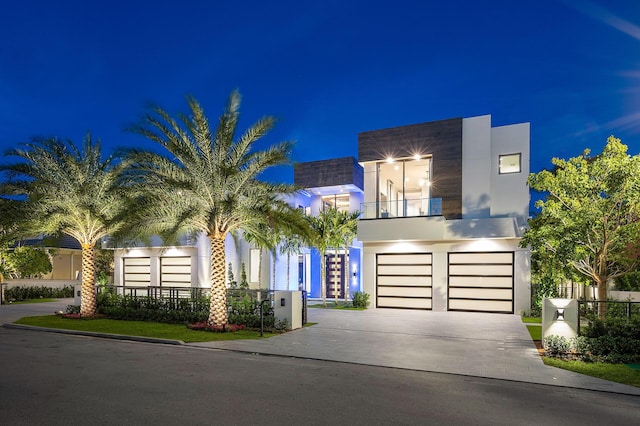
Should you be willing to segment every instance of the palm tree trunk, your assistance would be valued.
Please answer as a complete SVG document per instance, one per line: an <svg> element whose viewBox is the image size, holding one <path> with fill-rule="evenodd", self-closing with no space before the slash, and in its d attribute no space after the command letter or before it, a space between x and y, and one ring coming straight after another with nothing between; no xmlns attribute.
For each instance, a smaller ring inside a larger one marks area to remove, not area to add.
<svg viewBox="0 0 640 426"><path fill-rule="evenodd" d="M226 298L225 273L226 256L225 249L224 238L210 236L211 252L211 282L210 311L208 321L209 325L220 326L226 326L228 322L228 318Z"/></svg>
<svg viewBox="0 0 640 426"><path fill-rule="evenodd" d="M95 275L94 246L84 243L81 245L82 249L82 261L81 272L82 276L81 285L81 302L80 315L83 317L91 317L95 316L96 310L96 299L94 281L95 283Z"/></svg>
<svg viewBox="0 0 640 426"><path fill-rule="evenodd" d="M332 272L333 285L334 293L334 301L336 306L338 305L338 301L339 285L338 281L334 278L337 278L335 277ZM339 254L337 248L334 252L334 262L333 267L337 267L339 259Z"/></svg>
<svg viewBox="0 0 640 426"><path fill-rule="evenodd" d="M272 280L271 289L274 290L276 289L276 266L277 260L275 250L274 251L273 255L272 253L273 258L273 262Z"/></svg>
<svg viewBox="0 0 640 426"><path fill-rule="evenodd" d="M287 290L290 290L290 262L291 254L289 251L287 254Z"/></svg>
<svg viewBox="0 0 640 426"><path fill-rule="evenodd" d="M323 303L323 306L326 307L327 306L326 301L326 265L325 252L321 251L320 255L321 267L321 277L320 281L321 287L321 295Z"/></svg>
<svg viewBox="0 0 640 426"><path fill-rule="evenodd" d="M345 269L346 267L345 276L346 274L345 284L344 303L347 304L349 297L350 281L351 277L350 268L350 263L349 248L347 244L345 247Z"/></svg>

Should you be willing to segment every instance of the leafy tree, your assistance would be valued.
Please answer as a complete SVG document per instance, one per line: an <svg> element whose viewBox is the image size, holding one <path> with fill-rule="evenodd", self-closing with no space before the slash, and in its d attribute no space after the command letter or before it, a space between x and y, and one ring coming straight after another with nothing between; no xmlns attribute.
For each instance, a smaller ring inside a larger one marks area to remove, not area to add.
<svg viewBox="0 0 640 426"><path fill-rule="evenodd" d="M292 185L270 183L259 180L260 175L269 167L288 164L292 146L291 142L281 142L263 150L256 150L256 142L274 127L275 119L271 117L261 118L237 138L240 96L235 90L230 96L225 110L219 119L216 128L212 128L200 104L193 97L187 97L189 115L181 114L175 119L158 106L144 117L144 123L132 129L156 143L163 149L161 153L133 148L128 151L127 184L137 185L147 198L136 222L139 228L170 240L182 232L194 233L202 232L209 238L211 249L211 290L209 324L225 326L228 321L226 302L225 267L226 263L225 240L228 234L240 230L257 235L265 224L273 230L283 227L298 228L302 233L305 225L291 213L292 208L276 194L291 194L296 190Z"/></svg>
<svg viewBox="0 0 640 426"><path fill-rule="evenodd" d="M561 265L569 265L576 271L592 280L597 287L599 300L607 300L607 281L635 269L638 263L638 253L633 249L640 237L640 157L628 155L626 146L611 135L601 154L590 158L588 149L580 156L565 160L554 158L552 162L556 168L551 171L544 170L529 177L529 184L532 189L546 193L544 200L539 200L535 205L540 209L540 215L530 222L530 228L525 234L521 244L525 246L530 245L535 254L548 263L549 268L559 268L565 277L569 272ZM606 304L601 304L600 316L606 312Z"/></svg>
<svg viewBox="0 0 640 426"><path fill-rule="evenodd" d="M240 289L247 289L249 288L249 284L247 278L247 277L245 265L244 261L241 265L241 276L239 286Z"/></svg>
<svg viewBox="0 0 640 426"><path fill-rule="evenodd" d="M234 276L232 268L232 264L233 263L229 262L227 276L230 290L231 289L236 289L237 287L237 283Z"/></svg>
<svg viewBox="0 0 640 426"><path fill-rule="evenodd" d="M36 276L41 276L42 274L46 274L52 271L52 264L48 253L42 248L27 246L19 246L8 252L5 257L7 263L10 269L12 270L21 278Z"/></svg>
<svg viewBox="0 0 640 426"><path fill-rule="evenodd" d="M6 152L6 156L17 157L22 161L0 167L9 177L2 187L2 194L15 197L23 203L18 209L23 212L28 212L21 221L24 228L34 234L42 233L49 235L64 233L76 239L82 247L82 271L81 316L95 316L96 304L94 284L95 276L95 248L102 238L120 229L123 223L123 215L130 210L121 190L116 184L122 166L117 157L110 156L103 160L100 141L94 141L88 133L80 149L71 141L54 138L38 139Z"/></svg>

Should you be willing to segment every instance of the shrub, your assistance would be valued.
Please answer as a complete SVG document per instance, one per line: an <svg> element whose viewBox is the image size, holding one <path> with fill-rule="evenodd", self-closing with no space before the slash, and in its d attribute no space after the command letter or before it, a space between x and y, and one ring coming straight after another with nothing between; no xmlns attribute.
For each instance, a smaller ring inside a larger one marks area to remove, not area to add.
<svg viewBox="0 0 640 426"><path fill-rule="evenodd" d="M102 291L97 298L97 312L113 319L136 320L143 320L167 323L195 323L205 321L208 317L208 300L204 297L196 299L159 298L124 296Z"/></svg>
<svg viewBox="0 0 640 426"><path fill-rule="evenodd" d="M553 357L558 357L562 358L566 356L571 348L570 342L563 336L552 335L550 336L546 336L543 340L543 346L546 354Z"/></svg>
<svg viewBox="0 0 640 426"><path fill-rule="evenodd" d="M44 298L68 298L73 297L73 286L65 286L62 288L55 288L40 286L41 287L33 286L28 287L15 287L7 288L5 292L5 298L9 301L19 301Z"/></svg>
<svg viewBox="0 0 640 426"><path fill-rule="evenodd" d="M615 279L615 288L620 291L640 291L640 271L635 271L623 275Z"/></svg>
<svg viewBox="0 0 640 426"><path fill-rule="evenodd" d="M369 306L370 302L370 295L367 293L358 291L354 293L352 301L352 304L354 308L361 308L365 309Z"/></svg>
<svg viewBox="0 0 640 426"><path fill-rule="evenodd" d="M229 312L229 323L238 324L242 324L249 328L261 328L260 311L260 302L249 297L249 295L245 295L244 297L230 301ZM275 329L275 318L273 309L269 303L264 303L263 322L264 329Z"/></svg>

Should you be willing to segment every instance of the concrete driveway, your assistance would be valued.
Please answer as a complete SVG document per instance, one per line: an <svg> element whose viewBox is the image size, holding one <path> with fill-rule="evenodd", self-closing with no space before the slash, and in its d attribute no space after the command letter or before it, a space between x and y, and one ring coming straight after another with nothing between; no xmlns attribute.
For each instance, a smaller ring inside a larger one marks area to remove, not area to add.
<svg viewBox="0 0 640 426"><path fill-rule="evenodd" d="M377 309L358 311L319 309L310 308L309 321L318 324L268 339L258 340L231 341L189 344L195 346L265 354L277 355L398 368L536 383L639 395L640 389L578 374L544 365L531 339L525 326L517 315Z"/></svg>
<svg viewBox="0 0 640 426"><path fill-rule="evenodd" d="M364 311L350 311L310 308L309 321L318 324L267 339L197 343L187 344L188 347L216 349L340 362L517 381L636 395L640 395L640 389L578 374L544 365L519 316L498 314L372 309ZM74 299L62 299L57 302L38 304L0 306L0 324L8 323L25 316L51 314L66 307Z"/></svg>

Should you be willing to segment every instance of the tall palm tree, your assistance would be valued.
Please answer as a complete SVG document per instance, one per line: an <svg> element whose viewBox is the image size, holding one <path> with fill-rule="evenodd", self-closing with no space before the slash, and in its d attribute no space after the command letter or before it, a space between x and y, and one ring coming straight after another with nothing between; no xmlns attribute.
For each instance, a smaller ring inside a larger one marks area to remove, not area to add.
<svg viewBox="0 0 640 426"><path fill-rule="evenodd" d="M71 141L54 138L44 139L35 139L19 148L9 150L4 155L19 157L22 161L0 167L9 176L2 188L2 194L21 197L30 213L24 220L25 229L33 233L55 234L64 233L76 239L82 248L82 267L81 316L94 316L96 311L95 291L94 287L95 273L94 249L103 237L118 231L122 226L127 203L126 198L116 184L122 165L114 155L103 159L100 141L93 141L91 135L87 134L81 149Z"/></svg>
<svg viewBox="0 0 640 426"><path fill-rule="evenodd" d="M235 90L230 96L225 110L219 119L215 130L210 124L200 104L192 97L187 97L189 115L181 114L175 119L158 106L144 117L144 123L131 129L155 142L163 149L163 153L134 149L129 150L127 178L149 191L148 203L137 224L147 230L165 237L174 236L181 232L203 232L209 238L211 249L211 291L209 324L224 327L228 321L226 304L225 267L226 263L225 240L228 234L240 230L255 234L261 231L260 227L265 224L272 228L287 227L303 232L305 224L292 219L291 208L278 194L290 194L296 190L290 185L269 183L259 180L259 176L269 167L288 164L292 142L280 142L264 150L255 150L255 143L274 126L275 118L263 117L236 138L239 116L240 94Z"/></svg>
<svg viewBox="0 0 640 426"><path fill-rule="evenodd" d="M308 220L312 230L312 235L310 241L311 245L319 251L321 264L320 269L321 275L320 279L321 287L321 295L323 302L323 306L326 306L326 261L325 257L328 250L332 248L338 248L341 244L341 239L337 232L340 212L334 207L330 207L323 210L316 216L309 216Z"/></svg>
<svg viewBox="0 0 640 426"><path fill-rule="evenodd" d="M350 212L342 211L344 212L340 212L338 233L341 239L345 255L345 286L344 303L348 302L350 289L350 282L351 278L350 271L350 263L349 248L353 240L357 235L357 222L360 215L360 211Z"/></svg>
<svg viewBox="0 0 640 426"><path fill-rule="evenodd" d="M290 289L290 276L291 256L294 254L299 254L304 246L304 240L298 235L293 234L289 233L290 234L285 234L279 247L279 254L286 255L287 257L287 289Z"/></svg>

